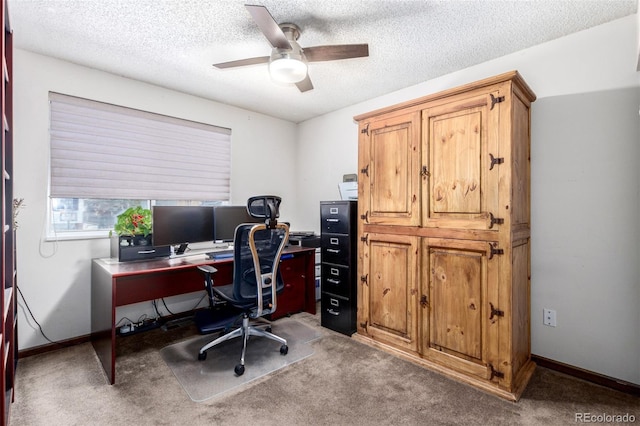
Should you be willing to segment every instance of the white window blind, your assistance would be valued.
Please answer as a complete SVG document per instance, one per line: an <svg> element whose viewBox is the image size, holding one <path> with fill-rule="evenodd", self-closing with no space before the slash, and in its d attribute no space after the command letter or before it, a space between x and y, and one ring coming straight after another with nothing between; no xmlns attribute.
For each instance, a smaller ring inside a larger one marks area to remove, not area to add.
<svg viewBox="0 0 640 426"><path fill-rule="evenodd" d="M223 128L60 94L50 93L51 182L50 187L51 197L72 198L185 200L217 200L226 201L230 199L231 149L231 130Z"/></svg>

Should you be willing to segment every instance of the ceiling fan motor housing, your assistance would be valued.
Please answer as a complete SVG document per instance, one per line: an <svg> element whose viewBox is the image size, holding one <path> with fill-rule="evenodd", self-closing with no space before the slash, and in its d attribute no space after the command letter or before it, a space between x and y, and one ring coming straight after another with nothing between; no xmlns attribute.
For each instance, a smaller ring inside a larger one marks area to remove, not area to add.
<svg viewBox="0 0 640 426"><path fill-rule="evenodd" d="M300 37L300 30L295 24L281 24L280 27L291 45L290 49L274 47L270 56L269 63L270 74L274 80L283 83L296 83L303 80L307 75L307 61L302 49L296 40Z"/></svg>

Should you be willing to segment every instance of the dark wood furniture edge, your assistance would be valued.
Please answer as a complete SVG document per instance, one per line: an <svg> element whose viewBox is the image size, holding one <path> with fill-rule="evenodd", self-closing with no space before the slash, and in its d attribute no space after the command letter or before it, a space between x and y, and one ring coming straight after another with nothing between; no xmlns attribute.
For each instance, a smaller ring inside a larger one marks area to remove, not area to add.
<svg viewBox="0 0 640 426"><path fill-rule="evenodd" d="M538 366L550 369L556 371L578 378L628 394L636 396L640 396L640 385L611 377L570 365L553 360L540 356L532 354L532 359Z"/></svg>

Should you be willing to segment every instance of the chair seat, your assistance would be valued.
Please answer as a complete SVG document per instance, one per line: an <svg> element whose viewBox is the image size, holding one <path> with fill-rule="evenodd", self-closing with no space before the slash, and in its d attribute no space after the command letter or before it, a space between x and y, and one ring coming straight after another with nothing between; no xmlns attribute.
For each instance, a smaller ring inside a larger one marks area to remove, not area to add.
<svg viewBox="0 0 640 426"><path fill-rule="evenodd" d="M247 309L255 304L255 300L248 300L242 301L234 298L234 294L233 283L228 285L220 286L215 286L211 289L222 299L230 303L235 307L241 309Z"/></svg>
<svg viewBox="0 0 640 426"><path fill-rule="evenodd" d="M203 309L196 311L194 317L194 321L200 334L208 334L227 329L233 326L242 315L243 312L230 306L225 306L215 310L211 308Z"/></svg>

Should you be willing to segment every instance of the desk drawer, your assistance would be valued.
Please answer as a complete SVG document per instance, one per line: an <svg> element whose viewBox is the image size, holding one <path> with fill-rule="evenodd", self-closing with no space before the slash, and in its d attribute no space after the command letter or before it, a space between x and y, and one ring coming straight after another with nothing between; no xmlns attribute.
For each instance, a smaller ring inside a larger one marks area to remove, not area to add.
<svg viewBox="0 0 640 426"><path fill-rule="evenodd" d="M284 289L277 297L277 305L276 310L271 316L272 320L291 314L303 311L305 307L305 285L306 281L305 272L305 257L301 256L297 256L282 261L280 265L280 269L284 285Z"/></svg>

